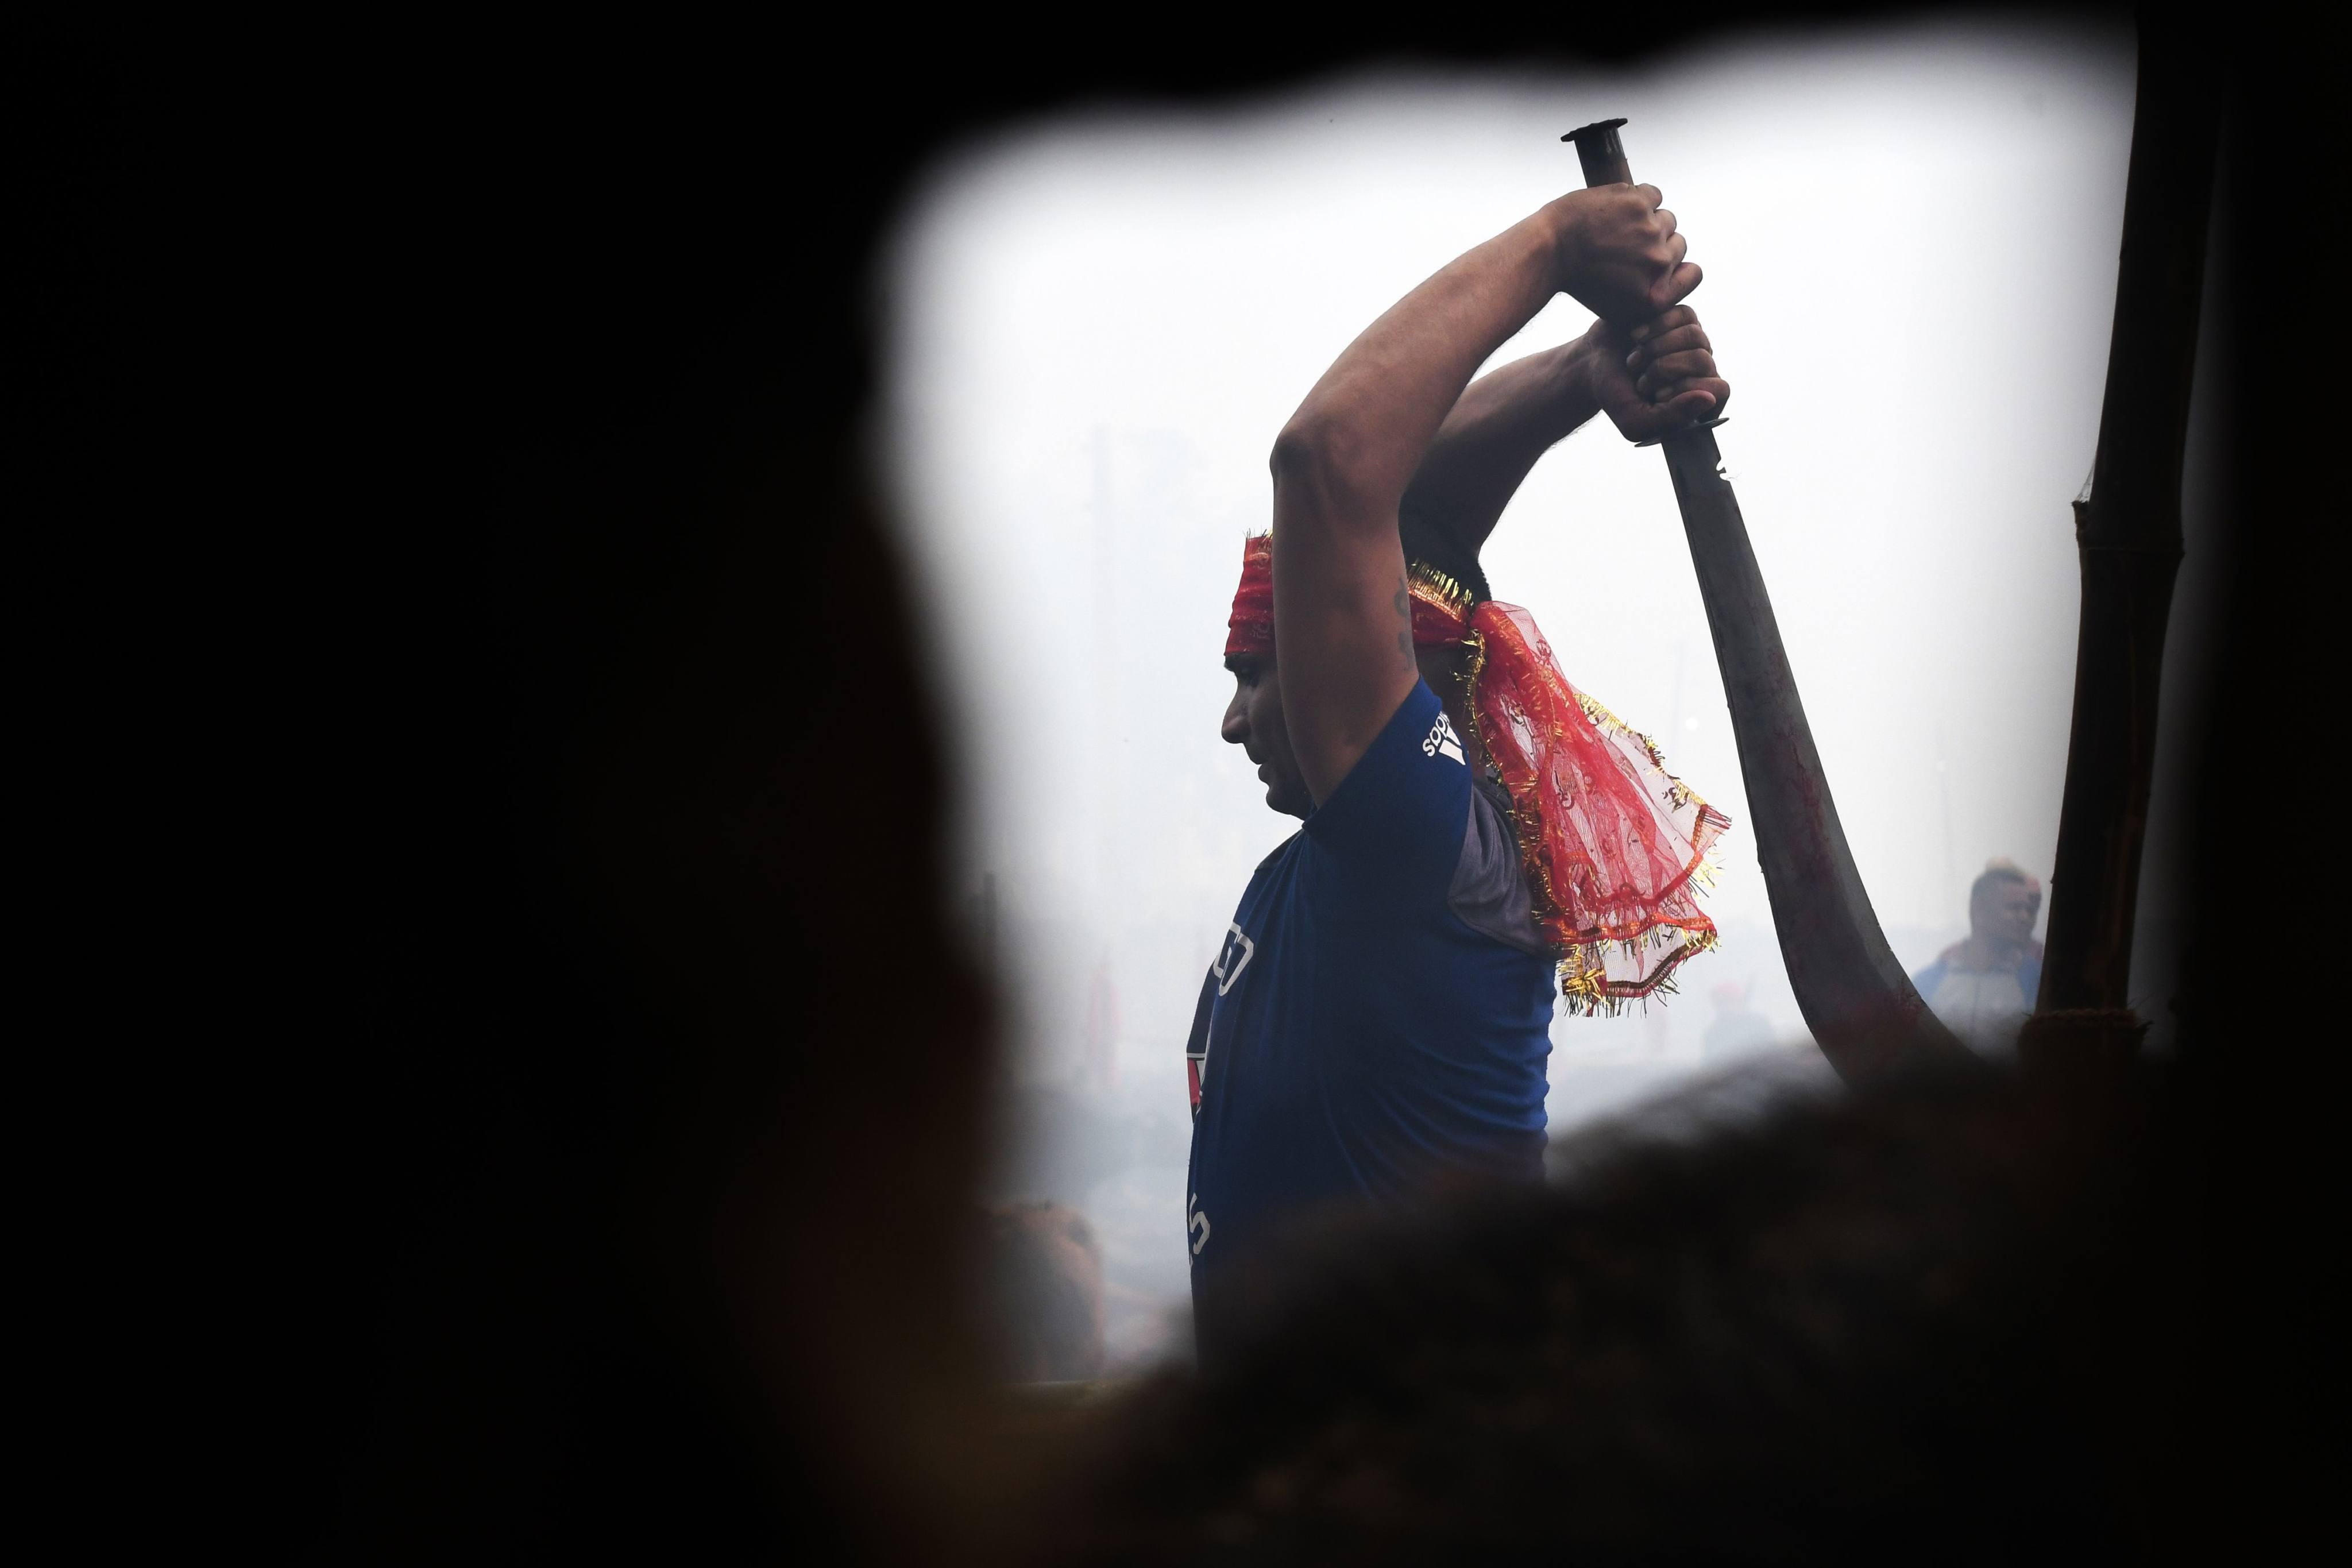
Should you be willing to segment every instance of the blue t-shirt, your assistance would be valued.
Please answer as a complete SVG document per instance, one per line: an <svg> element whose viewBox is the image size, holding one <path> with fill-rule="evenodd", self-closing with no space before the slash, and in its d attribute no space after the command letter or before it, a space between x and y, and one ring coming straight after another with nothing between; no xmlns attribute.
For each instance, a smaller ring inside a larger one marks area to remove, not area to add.
<svg viewBox="0 0 2352 1568"><path fill-rule="evenodd" d="M1933 1013L1965 1043L1983 1053L2003 1056L2013 1050L2021 1025L2033 1009L2042 966L2042 944L2031 942L2013 969L1990 972L1970 971L1957 962L1964 955L1966 943L1956 943L1912 978L1914 986Z"/></svg>
<svg viewBox="0 0 2352 1568"><path fill-rule="evenodd" d="M1328 800L1255 871L1205 984L1188 1048L1196 1098L1186 1209L1194 1293L1286 1213L1332 1201L1379 1204L1424 1188L1434 1174L1463 1172L1533 1179L1540 1176L1555 961L1536 930L1507 805L1498 790L1475 787L1454 732L1433 690L1420 682Z"/></svg>

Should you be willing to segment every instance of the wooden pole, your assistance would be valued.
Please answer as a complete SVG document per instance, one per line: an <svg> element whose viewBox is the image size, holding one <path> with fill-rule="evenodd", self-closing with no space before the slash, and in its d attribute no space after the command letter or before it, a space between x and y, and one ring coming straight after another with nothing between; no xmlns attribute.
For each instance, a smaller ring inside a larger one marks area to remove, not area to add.
<svg viewBox="0 0 2352 1568"><path fill-rule="evenodd" d="M2108 1013L2124 1027L2138 876L2154 763L2160 665L2173 584L2182 550L2180 489L2197 338L2217 132L2215 116L2199 102L2200 61L2183 28L2159 7L2142 8L2137 89L2110 356L2091 486L2074 505L2083 586L2073 717L2038 1011L2043 1015Z"/></svg>

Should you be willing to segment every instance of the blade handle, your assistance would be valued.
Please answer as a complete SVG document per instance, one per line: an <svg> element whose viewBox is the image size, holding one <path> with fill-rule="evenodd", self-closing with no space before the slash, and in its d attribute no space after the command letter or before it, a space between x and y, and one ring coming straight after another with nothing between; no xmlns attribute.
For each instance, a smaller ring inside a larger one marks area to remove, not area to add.
<svg viewBox="0 0 2352 1568"><path fill-rule="evenodd" d="M1588 187L1633 183L1617 129L1628 121L1621 118L1591 123L1562 135L1562 142L1574 142Z"/></svg>

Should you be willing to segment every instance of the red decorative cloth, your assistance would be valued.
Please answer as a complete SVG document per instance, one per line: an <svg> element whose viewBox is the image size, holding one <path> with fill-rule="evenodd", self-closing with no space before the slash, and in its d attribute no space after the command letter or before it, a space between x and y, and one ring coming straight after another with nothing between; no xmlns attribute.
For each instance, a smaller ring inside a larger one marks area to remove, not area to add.
<svg viewBox="0 0 2352 1568"><path fill-rule="evenodd" d="M1563 1002L1587 1016L1674 989L1673 973L1687 958L1716 945L1716 929L1696 901L1712 874L1707 852L1731 822L1667 771L1656 747L1567 680L1528 611L1496 600L1477 601L1441 572L1416 564L1410 581L1414 643L1423 647L1468 646L1475 651L1466 684L1475 735L1509 795L1538 926L1560 952L1559 975ZM1248 540L1225 652L1269 656L1274 650L1271 540Z"/></svg>

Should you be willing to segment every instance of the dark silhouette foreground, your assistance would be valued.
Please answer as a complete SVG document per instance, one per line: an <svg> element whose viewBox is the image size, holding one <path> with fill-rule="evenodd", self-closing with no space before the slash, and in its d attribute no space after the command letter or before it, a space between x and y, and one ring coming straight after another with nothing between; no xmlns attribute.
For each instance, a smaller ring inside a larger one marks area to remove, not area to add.
<svg viewBox="0 0 2352 1568"><path fill-rule="evenodd" d="M1757 1114L1723 1115L1725 1102L1769 1089L1760 1073L1734 1075L1573 1146L1580 1168L1563 1189L1467 1200L1402 1221L1303 1233L1283 1274L1258 1281L1265 1332L1233 1350L1209 1384L1167 1379L1111 1416L1125 1447L1090 1508L1074 1509L1065 1544L1071 1561L1408 1563L1565 1553L1570 1562L1851 1561L2142 1556L2170 1541L2195 1502L2168 1483L2207 1438L2181 1426L2178 1405L2213 1348L2191 1332L2193 1249L2179 1221L2189 1185L2168 1123L2167 1075L2148 1068L2035 1077L1949 1068L1911 1074L1864 1097L1791 1096Z"/></svg>
<svg viewBox="0 0 2352 1568"><path fill-rule="evenodd" d="M1117 94L1252 92L1375 61L1626 60L1755 13L1710 7L1328 26L1180 29L1086 76L1020 44L934 40L882 110L781 80L771 52L693 47L663 68L633 28L592 69L418 30L407 51L226 80L174 58L134 68L111 35L50 78L40 120L82 150L48 239L106 308L53 318L43 437L89 504L37 523L104 544L160 526L236 584L217 597L173 582L187 631L138 652L126 689L187 680L202 724L120 772L141 786L97 843L216 773L236 807L175 836L237 850L212 879L152 854L104 887L176 891L168 934L224 942L157 1038L176 1060L235 1063L261 1185L268 1278L206 1258L184 1278L236 1294L249 1352L157 1333L157 1275L140 1279L138 1342L235 1367L280 1371L236 1484L209 1489L243 1533L328 1561L993 1562L1076 1556L1465 1556L1481 1542L1543 1542L1547 1556L1928 1556L2011 1524L2002 1557L2111 1539L2249 1556L2281 1515L2336 1485L2343 1029L2292 992L2338 939L2303 834L2327 805L2299 770L2342 576L2313 567L2335 466L2294 331L2246 329L2326 289L2343 249L2295 237L2309 198L2275 117L2328 95L2284 77L2325 58L2259 15L2216 40L2263 46L2262 132L2223 144L2230 335L2213 393L2242 451L2212 479L2231 522L2212 647L2170 647L2230 698L2231 734L2185 747L2186 824L2179 1076L2138 1079L2112 1163L2023 1137L2036 1112L2000 1080L1917 1083L1696 1149L1631 1153L1579 1192L1407 1228L1286 1288L1291 1326L1223 1388L1160 1384L1128 1406L1037 1413L995 1397L959 1281L993 1036L990 982L942 918L943 769L864 432L875 409L869 269L919 170L1003 120ZM2275 886L2245 878L2246 805L2291 821L2287 946L2272 944ZM264 917L232 916L252 845L289 838L293 872ZM110 1438L122 1511L151 1511L147 1452ZM57 1169L111 1162L126 1141L110 1123ZM110 606L62 646L109 641L130 615ZM2243 735L2281 752L2248 787ZM126 955L91 996L147 983ZM225 730L226 692L261 715Z"/></svg>

